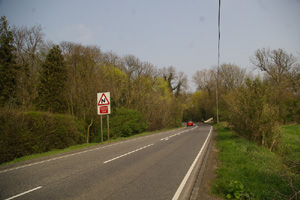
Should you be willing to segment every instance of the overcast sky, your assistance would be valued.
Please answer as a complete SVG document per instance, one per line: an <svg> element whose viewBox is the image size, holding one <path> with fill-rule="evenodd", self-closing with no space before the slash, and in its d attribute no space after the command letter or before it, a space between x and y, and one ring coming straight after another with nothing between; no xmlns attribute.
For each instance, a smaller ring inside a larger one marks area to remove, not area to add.
<svg viewBox="0 0 300 200"><path fill-rule="evenodd" d="M208 69L217 64L218 30L218 0L0 0L0 16L5 15L11 25L31 27L36 24L41 24L46 39L58 44L62 41L69 41L86 45L98 45L103 52L112 51L121 56L131 54L137 57L142 61L147 61L160 68L172 66L188 75L190 81L192 76L197 70ZM265 48L276 49L281 48L299 58L300 50L300 0L221 0L221 63L233 63L243 68L251 69L252 65L249 59L257 49ZM194 87L191 81L189 86Z"/></svg>

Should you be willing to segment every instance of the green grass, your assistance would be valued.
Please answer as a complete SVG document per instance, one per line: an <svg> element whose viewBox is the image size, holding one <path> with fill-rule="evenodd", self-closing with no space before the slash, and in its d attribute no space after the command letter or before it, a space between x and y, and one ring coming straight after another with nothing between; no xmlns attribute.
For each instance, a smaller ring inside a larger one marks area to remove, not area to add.
<svg viewBox="0 0 300 200"><path fill-rule="evenodd" d="M216 172L217 176L212 185L211 189L213 194L228 199L290 199L295 194L295 190L300 189L300 173L295 169L290 169L290 165L287 164L285 156L287 152L292 152L293 159L299 158L299 141L298 145L295 138L299 138L299 133L296 133L300 126L299 125L294 127L289 126L283 127L283 135L281 145L288 147L278 153L274 153L265 148L239 137L224 124L220 124L216 126L218 131L217 140L217 147L219 151L218 156L219 164ZM292 188L289 184L291 180L294 187ZM293 199L300 199L300 193L298 197Z"/></svg>
<svg viewBox="0 0 300 200"><path fill-rule="evenodd" d="M283 136L282 134L281 145L280 143L281 146L279 151L282 155L287 156L295 162L300 162L300 125L290 125L286 126L283 126L282 128Z"/></svg>
<svg viewBox="0 0 300 200"><path fill-rule="evenodd" d="M34 154L28 156L20 157L8 162L2 163L0 165L1 166L14 163L25 161L38 158L44 157L61 153L68 152L73 150L77 150L86 148L98 145L105 144L118 141L130 139L132 138L144 136L157 133L164 132L177 129L179 128L166 128L164 129L150 132L146 132L130 136L131 137L121 137L114 139L110 139L109 141L105 141L102 143L87 143L75 145L64 149L55 149L44 153ZM181 128L183 127L178 127Z"/></svg>

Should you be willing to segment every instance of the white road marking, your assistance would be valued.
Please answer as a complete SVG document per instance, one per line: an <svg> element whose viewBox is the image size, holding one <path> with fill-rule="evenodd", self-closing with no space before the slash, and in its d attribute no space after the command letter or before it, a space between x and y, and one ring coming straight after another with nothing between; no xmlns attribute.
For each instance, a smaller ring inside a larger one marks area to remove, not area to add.
<svg viewBox="0 0 300 200"><path fill-rule="evenodd" d="M97 150L106 148L117 145L125 143L134 141L140 139L148 137L151 137L157 135L158 134L152 134L150 135L144 136L134 139L127 140L122 142L119 142L109 145L91 149L79 152L67 155L54 158L46 160L33 163L25 165L18 167L13 168L0 171L0 174L3 173L7 172L24 168L40 164L57 160L64 158L65 158L81 154ZM169 132L169 131L164 132L158 133L159 134L163 134ZM170 131L171 133L173 130Z"/></svg>
<svg viewBox="0 0 300 200"><path fill-rule="evenodd" d="M100 147L87 150L71 154L50 159L29 164L18 167L13 168L1 171L0 170L0 174L3 173L15 170L20 169L27 167L28 167L40 164L53 161L58 160L60 159L69 157L81 154L93 151L106 148L109 147L117 145L131 141L138 140L136 139L132 139L134 140L123 141L125 142L120 142L106 146L102 146Z"/></svg>
<svg viewBox="0 0 300 200"><path fill-rule="evenodd" d="M33 189L27 191L14 196L6 199L4 200L11 200L26 194L34 191L42 188L42 186L38 186L40 187L37 187Z"/></svg>
<svg viewBox="0 0 300 200"><path fill-rule="evenodd" d="M136 152L151 146L155 144L150 144L148 145L135 150L119 156L111 159L104 162L103 163L105 164L115 160L123 157Z"/></svg>
<svg viewBox="0 0 300 200"><path fill-rule="evenodd" d="M178 200L181 193L184 187L192 172L195 166L198 161L199 157L201 156L203 149L204 151L204 147L205 147L208 140L211 134L213 128L212 125L209 133L202 147L199 152L194 161L190 167L187 173L181 183L179 187L173 197L172 200Z"/></svg>
<svg viewBox="0 0 300 200"><path fill-rule="evenodd" d="M84 153L85 153L97 150L111 146L115 145L117 144L113 144L113 145L106 146L104 147L100 147L92 149L91 149L84 151L71 154L67 155L54 158L46 160L33 163L25 165L18 167L13 168L1 171L0 172L1 173L3 173L15 170L24 168L40 164L52 161L58 160L60 159L69 157L77 155ZM118 144L120 144L119 142Z"/></svg>
<svg viewBox="0 0 300 200"><path fill-rule="evenodd" d="M177 136L181 134L195 129L196 128L198 127L196 126L191 129L183 131L173 135L160 139L162 141L166 141L173 137Z"/></svg>

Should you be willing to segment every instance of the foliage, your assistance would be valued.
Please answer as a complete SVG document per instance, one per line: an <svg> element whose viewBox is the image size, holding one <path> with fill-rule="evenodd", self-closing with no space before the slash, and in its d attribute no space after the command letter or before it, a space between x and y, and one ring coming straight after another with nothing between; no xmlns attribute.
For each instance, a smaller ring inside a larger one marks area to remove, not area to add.
<svg viewBox="0 0 300 200"><path fill-rule="evenodd" d="M233 92L225 98L227 105L228 113L227 113L229 120L237 134L250 140L267 147L271 150L279 144L280 138L280 132L278 128L278 116L276 107L273 106L268 103L268 90L267 85L257 78L255 80L247 79L246 81L246 85Z"/></svg>
<svg viewBox="0 0 300 200"><path fill-rule="evenodd" d="M240 181L230 180L228 184L228 194L226 195L226 199L246 199L254 199L251 194L247 193L245 187Z"/></svg>
<svg viewBox="0 0 300 200"><path fill-rule="evenodd" d="M12 31L14 39L14 43L13 44L15 48L16 61L19 67L17 79L17 85L16 94L17 102L21 104L22 107L28 108L32 108L34 99L36 98L36 83L38 79L40 66L43 59L42 55L46 54L42 47L45 45L43 38L44 36L41 25L37 24L29 28L24 26L20 27L13 26Z"/></svg>
<svg viewBox="0 0 300 200"><path fill-rule="evenodd" d="M282 127L281 128L282 132L284 132L283 136L282 134L282 139L280 144L280 148L278 152L280 155L288 157L287 160L289 160L291 162L292 168L299 172L296 173L300 173L300 144L299 146L300 140L300 125L286 125Z"/></svg>
<svg viewBox="0 0 300 200"><path fill-rule="evenodd" d="M198 122L205 120L206 120L211 117L214 116L214 109L213 111L214 105L214 101L210 101L210 97L208 92L206 91L196 91L190 98L190 104L186 109L184 113L184 116L183 121L188 121L190 120Z"/></svg>
<svg viewBox="0 0 300 200"><path fill-rule="evenodd" d="M5 16L2 16L0 20L0 106L3 106L12 104L16 104L16 100L15 98L16 94L15 91L17 84L17 72L18 68L16 64L16 58L14 54L15 49L13 45L13 35L11 31Z"/></svg>
<svg viewBox="0 0 300 200"><path fill-rule="evenodd" d="M104 91L109 91L111 94L111 105L113 110L123 107L129 109L138 110L147 118L149 123L148 130L155 130L167 127L178 126L181 122L183 108L182 103L178 103L178 100L184 93L181 86L180 95L173 94L170 90L168 84L161 75L158 74L159 71L150 63L141 61L133 55L127 55L121 58L111 52L107 53L100 52L100 49L94 46L85 46L68 42L63 42L61 44L66 61L68 74L67 85L68 92L66 95L69 114L85 119L89 125L93 118L94 124L90 127L91 137L91 141L97 140L99 133L99 120L95 120L97 117L95 110L95 96L97 92ZM170 78L171 82L177 83L181 80L175 69L173 69L174 76Z"/></svg>
<svg viewBox="0 0 300 200"><path fill-rule="evenodd" d="M143 115L143 114L136 110L134 110L123 108L118 108L113 114L110 121L111 121L110 125L112 134L114 135L112 136L116 138L119 137L125 137L140 133L146 131L148 127L148 123L146 119Z"/></svg>
<svg viewBox="0 0 300 200"><path fill-rule="evenodd" d="M46 112L38 112L34 111L28 112L20 112L12 110L7 110L1 109L0 116L0 163L12 160L16 158L36 153L40 153L55 149L62 149L74 145L82 143L85 141L85 136L83 135L85 127L85 122L77 120L73 116L58 114L53 114Z"/></svg>
<svg viewBox="0 0 300 200"><path fill-rule="evenodd" d="M299 175L300 173L300 148L299 144L300 140L300 125L287 125L282 127L282 131L284 132L280 145L280 149L276 152L283 158L283 162L291 172ZM290 196L289 194L290 199L300 199L300 186L299 181L292 180L294 179L288 175L290 174L285 172L280 175L282 176L284 180L288 181L291 188L292 188L293 192Z"/></svg>
<svg viewBox="0 0 300 200"><path fill-rule="evenodd" d="M99 47L92 45L83 45L65 41L61 42L59 46L52 43L44 41L44 35L40 24L30 27L18 27L14 26L12 32L8 31L10 36L11 43L14 50L11 55L15 58L16 66L21 66L14 71L16 76L14 80L12 79L14 89L6 93L11 95L10 100L19 104L14 103L15 109L24 110L33 110L48 111L54 113L68 114L84 120L87 124L91 124L89 128L89 132L91 141L100 135L99 126L99 122L95 106L96 93L107 91L111 92L111 101L112 111L122 107L140 112L148 121L148 130L155 130L167 127L176 127L181 125L183 110L183 106L185 103L185 91L187 88L187 79L184 73L176 71L174 67L158 69L148 62L144 62L133 55L126 55L121 57L112 52L102 52ZM6 76L10 73L3 72ZM3 103L0 107L4 107Z"/></svg>
<svg viewBox="0 0 300 200"><path fill-rule="evenodd" d="M65 91L66 75L66 68L62 54L61 50L60 50L59 46L54 46L48 53L45 61L42 66L42 69L37 90L38 95L36 101L36 105L40 110L49 111L57 113L64 113L66 109L66 102L64 96Z"/></svg>
<svg viewBox="0 0 300 200"><path fill-rule="evenodd" d="M234 64L228 63L223 63L219 68L215 67L209 70L205 69L203 70L197 71L193 77L193 82L196 84L198 91L192 95L192 99L191 106L185 111L193 114L190 114L194 116L198 119L195 121L205 120L212 117L216 118L216 90L218 87L218 101L220 113L219 114L223 120L225 119L224 112L228 109L222 97L242 86L244 83L246 75L246 71ZM193 98L195 99L198 98L198 102L195 104ZM199 97L201 93L201 98Z"/></svg>
<svg viewBox="0 0 300 200"><path fill-rule="evenodd" d="M263 48L257 50L251 60L255 67L260 70L264 75L266 80L270 85L270 93L272 97L269 102L279 107L279 112L281 123L298 122L299 124L300 109L299 104L300 96L300 81L299 77L300 73L300 66L298 62L297 63L297 58L282 49L276 49L272 50Z"/></svg>
<svg viewBox="0 0 300 200"><path fill-rule="evenodd" d="M270 151L263 147L258 146L254 143L239 137L229 128L222 123L216 126L218 131L217 140L217 147L219 151L217 157L220 163L216 171L217 177L213 181L211 189L213 193L224 198L239 199L238 196L242 199L298 199L295 196L295 191L299 191L300 183L299 173L295 172L287 166L281 155ZM283 133L283 137L285 137L285 133ZM294 149L291 151L295 151L298 149Z"/></svg>

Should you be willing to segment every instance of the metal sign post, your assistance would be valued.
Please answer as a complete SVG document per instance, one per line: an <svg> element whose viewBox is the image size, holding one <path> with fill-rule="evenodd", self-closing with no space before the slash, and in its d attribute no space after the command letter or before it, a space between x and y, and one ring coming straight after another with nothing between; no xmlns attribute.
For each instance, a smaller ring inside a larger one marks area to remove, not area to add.
<svg viewBox="0 0 300 200"><path fill-rule="evenodd" d="M110 140L109 131L109 115L107 115L107 129L108 131L107 136L108 140Z"/></svg>
<svg viewBox="0 0 300 200"><path fill-rule="evenodd" d="M100 115L100 119L101 129L101 141L103 144L103 126L102 119L102 115Z"/></svg>
<svg viewBox="0 0 300 200"><path fill-rule="evenodd" d="M100 115L101 133L101 142L103 142L103 130L102 115L107 115L107 124L108 134L107 138L108 140L110 139L109 134L109 114L111 114L110 99L110 92L104 92L100 93L97 93L97 114Z"/></svg>

